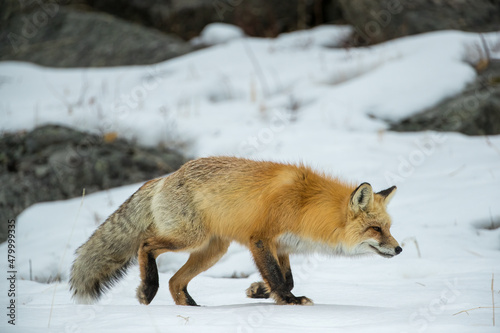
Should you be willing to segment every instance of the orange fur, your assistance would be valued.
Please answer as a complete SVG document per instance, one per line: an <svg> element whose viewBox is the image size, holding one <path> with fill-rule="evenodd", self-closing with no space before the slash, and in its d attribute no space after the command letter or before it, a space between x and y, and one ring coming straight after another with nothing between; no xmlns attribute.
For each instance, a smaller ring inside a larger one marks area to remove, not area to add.
<svg viewBox="0 0 500 333"><path fill-rule="evenodd" d="M307 167L232 158L205 159L198 160L194 163L206 162L203 169L206 174L198 181L197 173L201 171L197 168L193 170L189 169L184 175L192 184L195 189L194 200L197 204L197 209L203 213L203 220L210 233L248 244L251 237L258 235L265 238L272 239L284 231L290 231L324 241L332 231L332 227L338 227L345 223L347 203L354 188L337 180L317 174ZM211 168L210 163L224 161L224 168L216 164Z"/></svg>

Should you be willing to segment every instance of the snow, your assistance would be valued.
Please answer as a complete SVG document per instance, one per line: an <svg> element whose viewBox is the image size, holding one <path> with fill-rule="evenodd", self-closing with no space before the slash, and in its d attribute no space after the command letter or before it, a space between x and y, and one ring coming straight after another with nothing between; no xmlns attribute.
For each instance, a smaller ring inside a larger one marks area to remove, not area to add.
<svg viewBox="0 0 500 333"><path fill-rule="evenodd" d="M211 45L222 44L232 40L244 37L245 35L242 29L236 26L230 24L222 23L212 23L205 26L201 33L199 37L195 37L191 42L195 45Z"/></svg>
<svg viewBox="0 0 500 333"><path fill-rule="evenodd" d="M134 298L140 275L136 265L97 305L77 305L71 300L67 280L75 249L89 237L97 226L142 184L130 185L65 201L35 204L16 218L17 328L7 324L5 317L0 324L1 331L46 332L148 332L152 331L201 332L332 332L498 332L492 325L491 275L495 274L494 297L498 305L500 270L500 206L500 137L469 137L455 133L391 133L382 119L397 120L433 105L463 89L476 75L469 63L478 61L478 34L447 31L404 38L368 48L354 49L337 48L349 27L326 27L286 34L275 39L239 38L152 66L92 69L50 69L24 63L0 62L0 127L2 131L28 130L45 123L67 124L94 132L112 132L147 145L174 144L193 157L223 154L290 162L303 162L318 170L355 182L369 181L376 191L397 184L398 192L388 207L393 220L392 233L405 249L401 255L390 260L378 257L351 258L295 255L291 259L295 282L294 294L308 296L316 302L312 307L276 306L269 300L246 299L245 289L260 278L247 249L234 243L219 263L190 282L189 292L201 307L176 307L168 291L168 280L187 259L187 254L163 254L158 260L161 288L150 306L142 306ZM493 44L499 35L485 34L486 39ZM8 304L7 293L2 292L2 304ZM8 246L3 243L0 252L5 254ZM457 312L480 307L465 313Z"/></svg>

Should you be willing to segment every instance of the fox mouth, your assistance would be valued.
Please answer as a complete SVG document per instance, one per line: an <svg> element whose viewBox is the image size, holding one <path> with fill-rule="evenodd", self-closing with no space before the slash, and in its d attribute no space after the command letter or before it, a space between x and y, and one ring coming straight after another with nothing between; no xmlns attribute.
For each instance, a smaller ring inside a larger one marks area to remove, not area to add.
<svg viewBox="0 0 500 333"><path fill-rule="evenodd" d="M376 253L385 258L391 258L395 256L392 254L381 252L379 249L372 245L369 245Z"/></svg>

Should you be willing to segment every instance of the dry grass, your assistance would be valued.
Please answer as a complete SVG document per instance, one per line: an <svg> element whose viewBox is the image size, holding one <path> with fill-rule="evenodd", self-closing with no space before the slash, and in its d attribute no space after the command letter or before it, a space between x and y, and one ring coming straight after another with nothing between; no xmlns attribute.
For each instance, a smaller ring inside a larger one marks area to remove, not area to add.
<svg viewBox="0 0 500 333"><path fill-rule="evenodd" d="M469 309L460 311L452 315L454 315L454 316L459 314L462 313L467 313L468 316L469 314L468 312L475 310L482 309L492 309L492 326L496 326L495 319L495 308L496 310L494 296L495 295L494 284L494 274L492 274L491 285L491 286L492 306L482 306Z"/></svg>
<svg viewBox="0 0 500 333"><path fill-rule="evenodd" d="M402 241L401 246L401 247L405 247L407 243L407 242L411 242L415 245L417 252L419 258L422 258L421 253L420 251L418 242L415 237L411 237L411 238L406 239Z"/></svg>

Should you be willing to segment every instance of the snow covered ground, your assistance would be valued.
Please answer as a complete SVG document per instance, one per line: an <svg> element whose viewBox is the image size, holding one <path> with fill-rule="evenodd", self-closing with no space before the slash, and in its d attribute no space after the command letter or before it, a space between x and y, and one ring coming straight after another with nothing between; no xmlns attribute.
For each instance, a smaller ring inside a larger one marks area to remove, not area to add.
<svg viewBox="0 0 500 333"><path fill-rule="evenodd" d="M286 34L274 39L240 38L234 31L218 39L209 33L211 40L227 42L152 66L93 69L48 69L29 64L9 62L0 63L0 131L27 130L46 123L66 124L93 132L118 134L146 145L173 144L194 157L223 154L291 162L302 161L319 170L357 182L369 181L377 191L397 184L398 192L388 208L393 218L392 234L403 246L404 252L396 258L333 258L318 256L292 258L296 295L305 295L316 301L313 307L277 306L270 301L245 298L245 289L260 278L247 250L235 244L218 264L194 279L189 286L190 293L201 307L175 306L168 290L168 280L187 258L185 254L165 254L159 257L160 290L150 306L141 306L134 297L139 280L137 267L132 267L127 275L98 305L75 305L70 298L67 280L75 249L89 237L95 228L141 185L135 184L66 201L35 204L16 219L16 327L8 325L6 315L0 324L1 331L50 332L280 332L499 332L493 325L492 297L500 304L500 137L469 137L452 133L388 133L386 120L396 120L421 110L461 91L476 75L470 64L479 61L481 41L477 34L448 31L404 38L368 48L356 49L336 48L350 30L344 27L320 27L312 30ZM2 305L5 310L9 303L7 275L2 281ZM500 39L498 34L485 35L492 45ZM5 242L0 248L6 259L7 247ZM3 259L4 273L9 270Z"/></svg>

